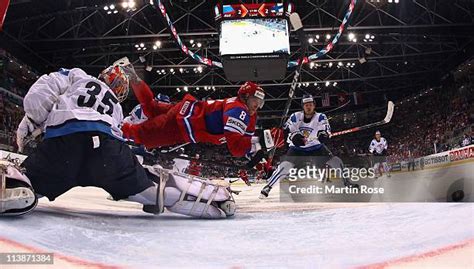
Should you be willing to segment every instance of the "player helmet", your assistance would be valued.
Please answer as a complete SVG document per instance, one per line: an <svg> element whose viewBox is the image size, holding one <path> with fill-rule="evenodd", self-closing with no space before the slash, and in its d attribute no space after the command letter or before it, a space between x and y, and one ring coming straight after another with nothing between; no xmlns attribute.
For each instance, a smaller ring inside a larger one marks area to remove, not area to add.
<svg viewBox="0 0 474 269"><path fill-rule="evenodd" d="M99 79L109 86L110 89L114 92L117 97L119 102L123 102L127 98L129 91L129 79L123 67L119 65L113 65L100 72Z"/></svg>
<svg viewBox="0 0 474 269"><path fill-rule="evenodd" d="M376 137L377 135L381 135L381 132L380 131L376 131L375 133Z"/></svg>
<svg viewBox="0 0 474 269"><path fill-rule="evenodd" d="M313 102L314 104L314 99L312 95L306 94L304 95L303 96L302 101L302 105L303 105L307 103Z"/></svg>
<svg viewBox="0 0 474 269"><path fill-rule="evenodd" d="M238 91L238 95L241 99L246 101L249 97L255 97L260 100L259 104L259 108L263 108L264 102L265 94L263 89L255 83L250 81L248 81L242 85Z"/></svg>
<svg viewBox="0 0 474 269"><path fill-rule="evenodd" d="M171 103L169 96L159 93L155 98L156 101L159 101L167 103Z"/></svg>

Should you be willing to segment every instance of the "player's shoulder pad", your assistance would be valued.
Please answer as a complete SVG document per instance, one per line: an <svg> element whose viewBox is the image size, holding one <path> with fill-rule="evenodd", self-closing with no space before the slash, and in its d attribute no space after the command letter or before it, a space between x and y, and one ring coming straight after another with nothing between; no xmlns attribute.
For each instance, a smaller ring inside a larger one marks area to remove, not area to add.
<svg viewBox="0 0 474 269"><path fill-rule="evenodd" d="M296 123L298 120L298 112L296 112L292 114L291 113L290 120L292 123Z"/></svg>
<svg viewBox="0 0 474 269"><path fill-rule="evenodd" d="M61 67L58 71L59 74L66 76L68 76L70 72L70 69L62 68Z"/></svg>
<svg viewBox="0 0 474 269"><path fill-rule="evenodd" d="M319 113L318 120L318 122L321 122L328 121L328 119L326 115L322 113Z"/></svg>
<svg viewBox="0 0 474 269"><path fill-rule="evenodd" d="M224 115L230 117L238 119L242 121L246 124L248 124L250 120L250 116L246 108L241 106L235 106L225 110Z"/></svg>

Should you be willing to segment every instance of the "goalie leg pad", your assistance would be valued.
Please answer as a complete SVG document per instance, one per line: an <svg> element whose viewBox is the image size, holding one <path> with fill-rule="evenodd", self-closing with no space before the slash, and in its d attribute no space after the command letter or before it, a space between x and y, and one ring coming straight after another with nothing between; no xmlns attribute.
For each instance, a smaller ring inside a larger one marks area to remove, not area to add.
<svg viewBox="0 0 474 269"><path fill-rule="evenodd" d="M160 214L164 212L164 190L168 176L168 174L159 164L154 166L144 166L148 176L155 184L154 186L150 187L139 193L133 196L129 196L126 200L136 202L143 204L143 211L148 213L155 214Z"/></svg>
<svg viewBox="0 0 474 269"><path fill-rule="evenodd" d="M29 179L11 162L0 160L0 216L14 216L28 213L36 207L38 200L33 190Z"/></svg>
<svg viewBox="0 0 474 269"><path fill-rule="evenodd" d="M165 199L164 203L168 210L177 213L200 218L224 218L228 216L232 216L235 212L235 204L232 195L229 191L229 183L222 181L213 181L202 178L189 176L189 175L178 173L170 173L165 192Z"/></svg>

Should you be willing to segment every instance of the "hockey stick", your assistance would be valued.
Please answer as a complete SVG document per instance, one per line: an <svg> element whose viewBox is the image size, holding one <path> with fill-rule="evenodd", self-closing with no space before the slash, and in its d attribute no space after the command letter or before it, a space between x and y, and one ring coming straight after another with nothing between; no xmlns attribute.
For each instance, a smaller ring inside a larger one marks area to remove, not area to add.
<svg viewBox="0 0 474 269"><path fill-rule="evenodd" d="M387 113L384 119L380 121L373 123L345 130L336 132L331 134L331 138L332 137L343 135L360 131L375 127L384 125L390 122L392 118L394 111L395 106L393 102L389 100L388 104Z"/></svg>
<svg viewBox="0 0 474 269"><path fill-rule="evenodd" d="M308 45L306 37L301 20L300 16L296 13L292 13L290 17L290 21L295 31L296 31L302 47L302 51L300 57L298 61L299 65L294 75L291 86L290 85L289 95L287 100L282 118L278 128L282 129L285 122L285 120L288 115L298 82L303 66L307 61L306 54L308 49ZM274 155L276 151L276 147L274 147L269 154L269 160L272 160ZM280 138L280 133L278 133L278 137L273 141L278 141Z"/></svg>
<svg viewBox="0 0 474 269"><path fill-rule="evenodd" d="M169 149L165 150L160 150L160 153L164 153L163 154L175 152L177 150L186 146L186 145L190 144L190 142L186 142L188 143L181 144Z"/></svg>

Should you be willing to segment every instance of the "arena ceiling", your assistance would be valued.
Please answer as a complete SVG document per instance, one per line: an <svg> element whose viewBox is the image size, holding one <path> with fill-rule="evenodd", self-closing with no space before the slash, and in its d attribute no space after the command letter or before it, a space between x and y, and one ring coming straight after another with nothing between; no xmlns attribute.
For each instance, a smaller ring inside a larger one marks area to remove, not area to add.
<svg viewBox="0 0 474 269"><path fill-rule="evenodd" d="M122 0L99 1L93 0L12 0L0 38L3 48L41 72L54 71L61 67L80 67L92 74L96 73L120 57L128 56L155 90L174 96L184 94L184 88L200 97L222 98L234 95L240 82L229 81L221 70L202 66L185 56L171 38L160 14L148 1L136 0L134 8L122 7ZM356 6L348 28L333 51L312 66L307 65L302 74L302 86L299 91L318 95L324 92L359 92L388 94L392 98L419 91L423 88L438 85L442 77L472 56L474 44L474 3L469 0L401 0L397 1L381 0L359 0ZM212 59L219 59L218 30L214 21L213 8L216 1L191 0L173 1L164 1L177 29L191 50ZM298 0L293 2L303 21L308 37L313 39L310 50L315 53L327 44L326 35L335 35L348 6L349 0ZM289 69L284 80L263 82L269 97L263 110L262 119L274 119L282 112L294 71ZM299 42L294 35L291 39L292 59L296 59L300 48ZM353 33L356 40L349 41L349 33ZM157 40L161 47L153 50ZM146 50L136 48L142 43ZM151 72L145 71L146 66L152 67ZM103 8L113 4L115 9ZM266 1L243 1L258 3ZM295 108L300 103L295 99ZM144 57L145 62L140 61L140 56Z"/></svg>

